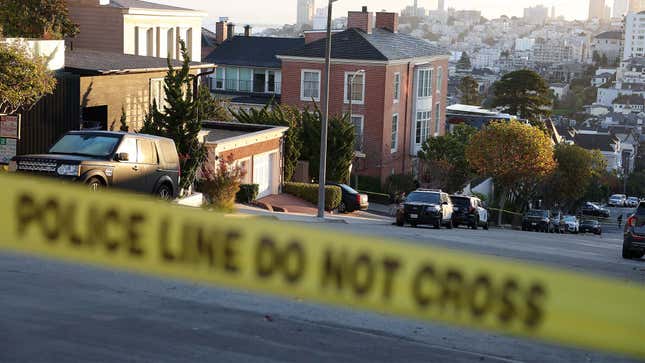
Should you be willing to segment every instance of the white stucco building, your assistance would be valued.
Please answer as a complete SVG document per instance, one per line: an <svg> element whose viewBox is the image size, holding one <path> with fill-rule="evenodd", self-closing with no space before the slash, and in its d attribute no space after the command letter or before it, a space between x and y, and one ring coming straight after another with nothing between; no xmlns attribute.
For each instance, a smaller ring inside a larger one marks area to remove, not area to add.
<svg viewBox="0 0 645 363"><path fill-rule="evenodd" d="M180 59L179 41L183 40L186 44L191 59L199 61L201 57L201 35L202 19L207 16L206 12L159 4L138 0L67 0L70 18L80 26L80 33L68 42L74 47L127 54L165 58Z"/></svg>

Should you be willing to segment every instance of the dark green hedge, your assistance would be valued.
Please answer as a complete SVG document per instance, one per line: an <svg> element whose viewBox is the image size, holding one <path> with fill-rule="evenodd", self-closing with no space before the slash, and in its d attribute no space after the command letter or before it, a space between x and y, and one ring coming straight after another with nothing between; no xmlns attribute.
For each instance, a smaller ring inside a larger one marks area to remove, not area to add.
<svg viewBox="0 0 645 363"><path fill-rule="evenodd" d="M295 196L317 205L318 203L318 184L296 183L285 183L284 192ZM336 186L325 186L325 209L330 211L338 207L341 201L342 193L340 187Z"/></svg>
<svg viewBox="0 0 645 363"><path fill-rule="evenodd" d="M239 203L250 203L256 200L259 192L259 184L241 184L239 192L236 195L236 201Z"/></svg>

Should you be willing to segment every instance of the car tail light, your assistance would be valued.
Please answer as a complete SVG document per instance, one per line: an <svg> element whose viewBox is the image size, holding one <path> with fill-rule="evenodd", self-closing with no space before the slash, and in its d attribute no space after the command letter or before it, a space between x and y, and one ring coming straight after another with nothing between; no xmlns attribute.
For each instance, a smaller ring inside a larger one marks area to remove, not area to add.
<svg viewBox="0 0 645 363"><path fill-rule="evenodd" d="M627 227L634 227L636 222L636 216L632 215L627 219L626 224Z"/></svg>
<svg viewBox="0 0 645 363"><path fill-rule="evenodd" d="M474 207L470 206L469 211L469 213L475 213L476 209Z"/></svg>
<svg viewBox="0 0 645 363"><path fill-rule="evenodd" d="M356 201L359 206L361 203L361 196L362 195L358 194L356 196Z"/></svg>

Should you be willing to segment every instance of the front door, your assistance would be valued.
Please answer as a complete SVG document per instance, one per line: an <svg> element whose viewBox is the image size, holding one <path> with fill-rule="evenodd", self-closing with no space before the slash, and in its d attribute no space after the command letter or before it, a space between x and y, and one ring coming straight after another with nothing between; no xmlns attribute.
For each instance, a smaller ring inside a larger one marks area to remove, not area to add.
<svg viewBox="0 0 645 363"><path fill-rule="evenodd" d="M113 184L117 187L130 190L140 190L145 184L145 174L143 174L138 162L137 141L135 137L125 137L117 150L117 153L128 153L128 161L119 161L113 173Z"/></svg>
<svg viewBox="0 0 645 363"><path fill-rule="evenodd" d="M270 154L262 154L264 155L255 156L253 159L253 183L259 185L259 190L258 197L260 198L271 194L271 161Z"/></svg>

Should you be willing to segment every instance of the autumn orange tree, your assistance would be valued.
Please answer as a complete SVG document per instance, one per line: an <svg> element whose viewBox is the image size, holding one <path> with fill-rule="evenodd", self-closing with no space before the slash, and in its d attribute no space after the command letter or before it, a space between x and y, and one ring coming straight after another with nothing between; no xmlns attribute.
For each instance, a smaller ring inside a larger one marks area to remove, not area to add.
<svg viewBox="0 0 645 363"><path fill-rule="evenodd" d="M480 175L492 177L498 190L502 191L500 205L503 209L505 200L504 196L510 197L516 206L523 208L534 196L540 182L552 173L555 168L554 151L549 137L538 128L515 121L494 121L474 135L466 149L466 156L471 165Z"/></svg>

